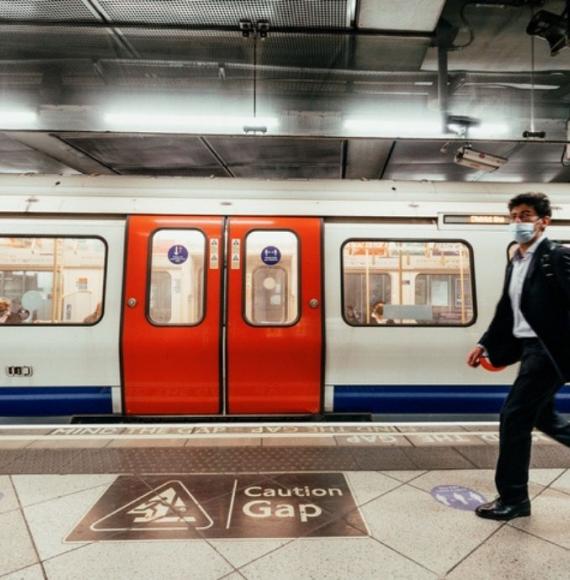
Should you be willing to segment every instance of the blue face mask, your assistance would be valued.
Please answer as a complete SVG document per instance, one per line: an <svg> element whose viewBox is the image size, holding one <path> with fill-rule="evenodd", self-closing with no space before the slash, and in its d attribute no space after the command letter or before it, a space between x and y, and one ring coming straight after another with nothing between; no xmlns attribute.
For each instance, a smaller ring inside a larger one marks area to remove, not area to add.
<svg viewBox="0 0 570 580"><path fill-rule="evenodd" d="M528 243L533 237L535 233L534 227L535 223L521 222L514 222L509 225L509 230L513 236L514 240L518 243Z"/></svg>

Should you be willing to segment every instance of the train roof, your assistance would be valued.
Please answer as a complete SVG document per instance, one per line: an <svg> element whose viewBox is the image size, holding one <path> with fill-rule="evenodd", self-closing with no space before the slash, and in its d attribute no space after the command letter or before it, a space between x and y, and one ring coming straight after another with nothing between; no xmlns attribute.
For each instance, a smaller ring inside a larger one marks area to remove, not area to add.
<svg viewBox="0 0 570 580"><path fill-rule="evenodd" d="M346 217L400 216L407 217L436 217L443 212L473 212L473 204L477 204L477 212L505 213L505 204L513 195L528 191L541 191L549 194L553 202L555 218L570 219L570 188L569 184L436 182L337 180L266 180L131 176L84 176L0 175L0 211L18 214L65 214L69 213L108 214L130 214L134 213L220 215L310 215Z"/></svg>

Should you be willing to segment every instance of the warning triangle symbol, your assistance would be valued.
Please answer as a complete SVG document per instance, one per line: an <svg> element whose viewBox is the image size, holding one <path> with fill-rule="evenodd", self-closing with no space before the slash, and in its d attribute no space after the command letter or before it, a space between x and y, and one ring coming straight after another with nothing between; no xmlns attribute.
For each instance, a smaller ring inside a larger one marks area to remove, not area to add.
<svg viewBox="0 0 570 580"><path fill-rule="evenodd" d="M212 519L184 484L178 480L171 480L140 496L96 521L90 526L91 530L99 532L105 531L164 530L187 530L191 528L198 530L204 530L209 528L214 524Z"/></svg>

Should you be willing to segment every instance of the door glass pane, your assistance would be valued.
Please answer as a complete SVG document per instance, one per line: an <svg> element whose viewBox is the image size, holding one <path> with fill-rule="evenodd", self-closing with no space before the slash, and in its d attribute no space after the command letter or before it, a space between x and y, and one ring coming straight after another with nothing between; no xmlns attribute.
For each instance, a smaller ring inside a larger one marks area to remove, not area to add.
<svg viewBox="0 0 570 580"><path fill-rule="evenodd" d="M245 316L247 321L254 325L267 325L278 326L291 325L297 320L299 311L298 298L298 238L291 232L270 230L250 232L246 239L245 304Z"/></svg>
<svg viewBox="0 0 570 580"><path fill-rule="evenodd" d="M102 312L106 251L105 243L101 239L95 238L13 237L0 237L0 324L94 324L101 318Z"/></svg>
<svg viewBox="0 0 570 580"><path fill-rule="evenodd" d="M150 321L158 325L196 325L202 320L204 311L203 297L204 293L204 269L206 240L203 233L197 230L165 229L156 232L152 235L149 317Z"/></svg>

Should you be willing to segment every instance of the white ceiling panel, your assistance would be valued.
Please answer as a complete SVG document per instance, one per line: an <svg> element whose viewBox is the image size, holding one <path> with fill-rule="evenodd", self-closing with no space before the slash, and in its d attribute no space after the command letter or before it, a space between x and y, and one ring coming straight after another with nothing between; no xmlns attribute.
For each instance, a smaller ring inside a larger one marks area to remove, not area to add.
<svg viewBox="0 0 570 580"><path fill-rule="evenodd" d="M446 0L396 0L361 0L357 25L362 28L386 30L396 30L422 32L432 32L435 28Z"/></svg>

